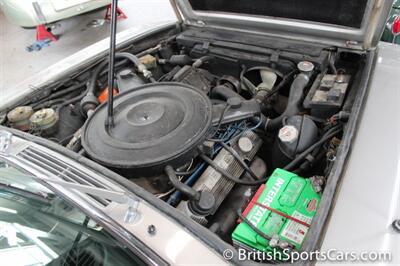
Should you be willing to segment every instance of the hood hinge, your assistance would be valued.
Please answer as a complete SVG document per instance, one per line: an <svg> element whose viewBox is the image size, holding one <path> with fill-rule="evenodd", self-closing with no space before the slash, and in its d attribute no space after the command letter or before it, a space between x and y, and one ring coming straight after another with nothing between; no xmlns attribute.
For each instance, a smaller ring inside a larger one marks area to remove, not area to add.
<svg viewBox="0 0 400 266"><path fill-rule="evenodd" d="M359 45L360 46L358 41L350 40L349 40L344 43L346 43L346 47L351 49L355 49L359 50L360 49Z"/></svg>
<svg viewBox="0 0 400 266"><path fill-rule="evenodd" d="M192 21L194 20L185 20L186 24L193 26L199 27L201 28L206 26L206 23L204 21L200 20Z"/></svg>

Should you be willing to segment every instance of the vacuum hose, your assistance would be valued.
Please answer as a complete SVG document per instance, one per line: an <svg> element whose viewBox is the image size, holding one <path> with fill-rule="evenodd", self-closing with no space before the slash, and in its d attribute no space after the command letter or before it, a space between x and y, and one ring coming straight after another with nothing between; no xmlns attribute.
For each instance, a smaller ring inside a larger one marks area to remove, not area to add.
<svg viewBox="0 0 400 266"><path fill-rule="evenodd" d="M85 113L96 108L99 103L97 97L95 96L96 94L97 81L101 72L108 64L110 60L105 60L98 65L93 72L89 82L87 91L86 95L81 102L81 106L84 112ZM138 71L144 75L144 77L152 82L155 82L151 72L147 70L147 69L140 61L138 57L132 54L125 52L117 53L115 55L115 59L126 59L130 61L137 67Z"/></svg>
<svg viewBox="0 0 400 266"><path fill-rule="evenodd" d="M167 165L164 170L170 181L173 187L174 187L179 191L181 192L189 198L191 199L198 200L200 199L200 192L197 191L183 183L179 181L179 180L176 175L175 171L172 166Z"/></svg>

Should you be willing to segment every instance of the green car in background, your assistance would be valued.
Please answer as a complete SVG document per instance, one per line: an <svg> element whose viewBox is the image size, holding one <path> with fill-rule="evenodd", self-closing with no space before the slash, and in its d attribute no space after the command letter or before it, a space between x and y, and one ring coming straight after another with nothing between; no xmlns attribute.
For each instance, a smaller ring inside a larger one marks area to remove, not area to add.
<svg viewBox="0 0 400 266"><path fill-rule="evenodd" d="M382 41L400 44L399 30L400 26L400 0L395 0L393 4L392 9L389 16L384 32L382 36ZM393 28L393 23L395 22L396 19L398 25L394 27ZM395 30L393 29L396 28Z"/></svg>

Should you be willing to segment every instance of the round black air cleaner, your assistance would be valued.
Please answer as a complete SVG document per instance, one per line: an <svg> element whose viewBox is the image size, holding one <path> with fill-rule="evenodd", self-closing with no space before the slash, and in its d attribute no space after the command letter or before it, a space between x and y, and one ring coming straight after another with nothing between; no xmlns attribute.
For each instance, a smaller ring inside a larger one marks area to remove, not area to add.
<svg viewBox="0 0 400 266"><path fill-rule="evenodd" d="M162 172L165 165L179 166L186 162L195 154L197 146L203 142L206 134L211 125L211 102L205 93L188 85L177 83L157 83L144 85L117 95L114 100L114 127L109 131L105 124L107 113L107 104L100 105L85 123L83 135L82 145L90 157L102 164L116 169L132 169L136 175L152 175Z"/></svg>

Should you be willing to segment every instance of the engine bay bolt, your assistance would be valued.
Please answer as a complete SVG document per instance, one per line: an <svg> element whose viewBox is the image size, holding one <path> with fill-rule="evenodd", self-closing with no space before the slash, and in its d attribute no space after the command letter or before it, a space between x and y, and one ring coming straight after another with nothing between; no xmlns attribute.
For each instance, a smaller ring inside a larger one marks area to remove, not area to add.
<svg viewBox="0 0 400 266"><path fill-rule="evenodd" d="M153 225L149 225L147 229L148 234L152 236L156 234L156 227Z"/></svg>
<svg viewBox="0 0 400 266"><path fill-rule="evenodd" d="M279 243L279 247L282 249L286 249L289 248L289 243L285 241L280 241Z"/></svg>
<svg viewBox="0 0 400 266"><path fill-rule="evenodd" d="M395 230L396 232L400 233L400 219L396 219L398 220L393 221L392 226Z"/></svg>
<svg viewBox="0 0 400 266"><path fill-rule="evenodd" d="M241 151L246 153L251 151L253 149L253 145L251 140L247 137L241 137L238 141L238 145Z"/></svg>
<svg viewBox="0 0 400 266"><path fill-rule="evenodd" d="M279 136L280 141L288 143L292 143L296 141L298 137L299 133L295 126L289 125L287 125L283 127L279 130L278 138Z"/></svg>
<svg viewBox="0 0 400 266"><path fill-rule="evenodd" d="M311 179L310 180L312 185L315 192L320 193L318 192L322 192L323 188L323 186L325 183L325 177L323 176L313 176L309 178Z"/></svg>
<svg viewBox="0 0 400 266"><path fill-rule="evenodd" d="M269 244L269 246L275 248L273 247L277 247L279 244L279 237L276 235L275 235L270 239Z"/></svg>

